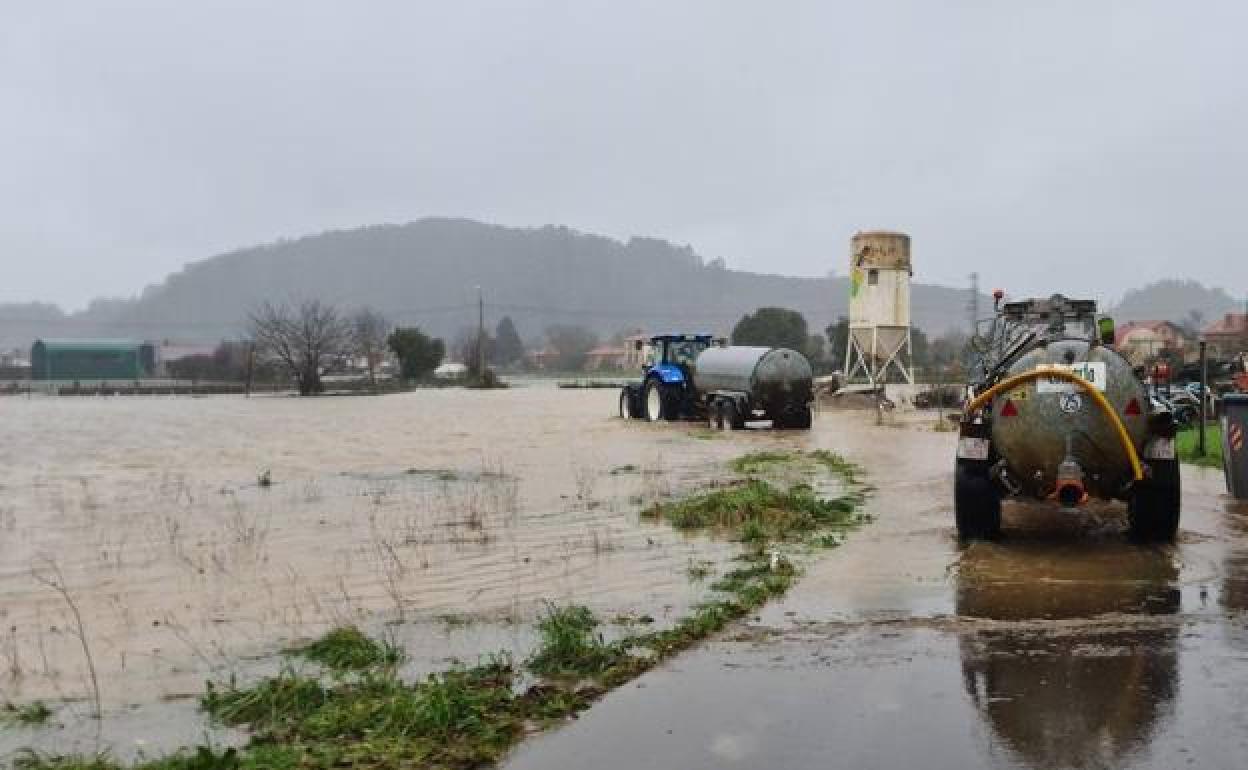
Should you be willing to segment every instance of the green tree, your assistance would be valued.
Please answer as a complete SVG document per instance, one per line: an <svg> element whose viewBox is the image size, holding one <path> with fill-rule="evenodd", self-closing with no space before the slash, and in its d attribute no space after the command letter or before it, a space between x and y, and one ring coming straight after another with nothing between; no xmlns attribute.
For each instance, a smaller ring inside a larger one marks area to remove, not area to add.
<svg viewBox="0 0 1248 770"><path fill-rule="evenodd" d="M806 320L799 312L790 309L775 307L763 307L750 314L745 315L735 326L732 333L732 342L736 345L783 347L803 352L808 344L808 332Z"/></svg>
<svg viewBox="0 0 1248 770"><path fill-rule="evenodd" d="M524 355L524 346L513 322L509 316L504 316L497 325L494 336L493 361L496 365L505 366L514 364L522 360Z"/></svg>
<svg viewBox="0 0 1248 770"><path fill-rule="evenodd" d="M442 339L429 337L417 327L395 328L386 341L388 346L400 363L401 377L406 381L426 378L440 365L445 356L445 345Z"/></svg>
<svg viewBox="0 0 1248 770"><path fill-rule="evenodd" d="M546 330L546 336L557 357L555 365L559 370L574 371L583 368L587 353L597 345L598 339L594 333L585 327L574 325L553 325Z"/></svg>
<svg viewBox="0 0 1248 770"><path fill-rule="evenodd" d="M837 321L825 328L825 335L828 340L828 360L834 370L844 369L849 336L849 319L845 316L840 316Z"/></svg>

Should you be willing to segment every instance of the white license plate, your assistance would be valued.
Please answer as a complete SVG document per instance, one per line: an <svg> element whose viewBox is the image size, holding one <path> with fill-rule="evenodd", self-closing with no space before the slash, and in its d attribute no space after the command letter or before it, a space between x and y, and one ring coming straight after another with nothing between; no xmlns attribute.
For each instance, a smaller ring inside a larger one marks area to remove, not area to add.
<svg viewBox="0 0 1248 770"><path fill-rule="evenodd" d="M961 437L959 441L957 457L961 459L986 460L989 458L991 443L990 439L985 438L967 437Z"/></svg>
<svg viewBox="0 0 1248 770"><path fill-rule="evenodd" d="M1088 382L1101 392L1105 391L1107 380L1107 367L1105 362L1080 362L1072 364L1055 364L1038 367L1038 371L1051 370L1062 370L1075 374ZM1080 390L1079 386L1067 380L1056 377L1041 377L1036 380L1038 393L1070 393Z"/></svg>

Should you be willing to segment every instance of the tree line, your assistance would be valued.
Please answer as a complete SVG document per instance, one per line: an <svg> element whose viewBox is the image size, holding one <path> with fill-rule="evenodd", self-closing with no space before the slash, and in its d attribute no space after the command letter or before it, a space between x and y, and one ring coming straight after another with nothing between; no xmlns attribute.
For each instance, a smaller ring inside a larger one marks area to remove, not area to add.
<svg viewBox="0 0 1248 770"><path fill-rule="evenodd" d="M428 380L449 356L464 364L463 379L480 383L494 378L493 369L523 369L528 349L511 318L505 316L490 330L462 329L450 345L416 326L397 326L371 307L346 311L316 299L298 302L262 303L249 313L247 339L223 342L212 354L187 357L168 364L170 375L183 379L293 383L302 396L324 392L324 376L336 370L355 369L361 361L370 386L376 387L382 370L398 364L393 376L401 385ZM801 312L782 307L764 307L743 316L732 329L732 344L791 348L805 354L818 374L842 370L849 332L848 318L841 317L821 334L811 333ZM589 353L601 342L595 333L581 325L565 324L546 327L543 340L549 370L578 371L585 366ZM917 328L911 331L916 366L952 371L963 359L966 339L954 333L930 340ZM623 332L609 341L617 348L624 344ZM486 370L481 372L480 361L485 360Z"/></svg>
<svg viewBox="0 0 1248 770"><path fill-rule="evenodd" d="M448 357L464 363L463 379L469 382L495 381L493 368L518 369L526 364L527 347L510 316L503 316L491 330L462 329L450 344L416 326L397 326L376 310L367 307L346 311L318 299L284 303L264 302L248 313L247 334L243 340L223 341L213 353L190 356L168 363L169 375L180 379L293 383L301 395L314 395L325 391L324 376L337 370L354 370L356 362L363 362L369 385L376 387L383 369L389 369L391 358L397 366L395 376L401 385L428 380ZM552 355L548 365L557 370L579 370L600 339L591 331L578 325L552 325L545 330L544 344ZM480 362L484 359L487 371L480 371Z"/></svg>

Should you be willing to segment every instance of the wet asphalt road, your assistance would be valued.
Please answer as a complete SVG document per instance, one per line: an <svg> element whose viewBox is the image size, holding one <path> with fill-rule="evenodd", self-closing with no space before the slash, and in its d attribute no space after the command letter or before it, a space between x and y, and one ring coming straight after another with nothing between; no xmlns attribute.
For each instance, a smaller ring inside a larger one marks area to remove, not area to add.
<svg viewBox="0 0 1248 770"><path fill-rule="evenodd" d="M868 507L878 517L841 548L822 557L785 601L768 606L759 618L610 694L573 724L528 741L506 764L507 770L594 768L598 770L733 768L1117 768L1248 767L1248 508L1225 498L1220 472L1184 468L1184 513L1180 541L1172 547L1138 547L1124 541L1122 507L1105 505L1077 517L1020 505L1007 506L1003 541L960 547L952 530L952 434L875 426L858 414L823 415L808 442L840 451L867 466L878 489Z"/></svg>

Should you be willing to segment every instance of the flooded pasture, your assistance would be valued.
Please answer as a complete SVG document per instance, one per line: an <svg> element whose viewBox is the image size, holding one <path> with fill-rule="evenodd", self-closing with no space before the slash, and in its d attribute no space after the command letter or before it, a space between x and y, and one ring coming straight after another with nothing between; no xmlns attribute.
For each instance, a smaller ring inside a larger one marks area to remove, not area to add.
<svg viewBox="0 0 1248 770"><path fill-rule="evenodd" d="M251 676L281 666L280 649L336 626L353 624L403 643L415 674L499 650L523 650L532 643L532 621L546 600L586 604L603 618L652 618L660 625L706 595L706 585L690 576L691 565L722 565L737 548L638 519L641 506L721 478L727 460L751 449L804 442L802 435L749 432L727 440L690 425L651 425L614 419L615 391L564 391L538 385L501 391L430 390L375 398L0 398L0 704L45 701L55 709L50 729L0 728L0 755L25 745L91 752L100 744L123 757L195 744L210 730L193 710L206 681ZM104 719L89 720L98 696Z"/></svg>

